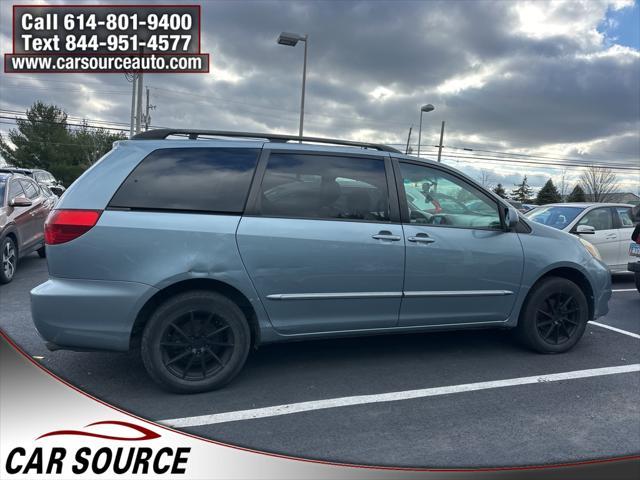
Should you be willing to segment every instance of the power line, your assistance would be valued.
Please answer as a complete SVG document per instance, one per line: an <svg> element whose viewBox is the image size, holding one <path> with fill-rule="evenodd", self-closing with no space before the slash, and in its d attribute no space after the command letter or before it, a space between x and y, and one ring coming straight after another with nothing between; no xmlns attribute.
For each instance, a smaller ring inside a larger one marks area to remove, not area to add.
<svg viewBox="0 0 640 480"><path fill-rule="evenodd" d="M458 150L473 151L487 153L501 154L513 156L523 157L538 158L556 160L575 160L579 161L583 159L577 159L566 157L560 157L541 155L536 155L513 152L496 151L454 146L447 146L444 148L460 149ZM606 159L598 158L594 158L593 161L606 161ZM627 153L627 155L632 155L634 154ZM640 169L640 164L639 162L639 167Z"/></svg>
<svg viewBox="0 0 640 480"><path fill-rule="evenodd" d="M22 83L10 84L12 83L3 84L3 89L20 89L24 90L26 86L31 90L50 91L54 91L71 92L69 91L84 93L96 93L115 94L119 94L128 95L130 92L122 90L97 90L90 88L75 88L75 89L60 87L53 87L46 85L26 85Z"/></svg>
<svg viewBox="0 0 640 480"><path fill-rule="evenodd" d="M475 152L490 153L496 155L504 155L512 157L518 157L531 158L545 160L557 160L577 162L583 162L587 165L590 165L597 161L606 162L609 160L601 158L590 159L566 157L556 157L541 155L526 154L517 152L510 152L476 149L465 147L461 147L449 145L444 145L444 149L451 149L462 150L470 152ZM389 144L392 145L405 145L399 143ZM432 145L436 149L439 145ZM620 160L620 162L625 162L628 160ZM640 169L640 162L639 167Z"/></svg>
<svg viewBox="0 0 640 480"><path fill-rule="evenodd" d="M600 165L608 167L617 166L624 168L637 168L640 172L640 167L635 167L627 163L623 159L617 162L609 163L604 159L581 159L566 157L550 157L524 154L520 154L513 152L495 152L495 155L478 155L472 154L465 156L461 156L457 154L448 153L447 156L457 156L461 158L473 158L499 160L513 160L513 156L534 159L536 163L553 166L571 165L578 166L583 166L587 167L596 164L596 162L605 162ZM476 150L468 148L449 146L445 145L444 148L456 149L460 149L471 152L493 152L488 150ZM560 165L556 162L552 162L547 160L560 160L564 162ZM437 144L429 147L438 148ZM400 144L390 144L393 145L402 145Z"/></svg>
<svg viewBox="0 0 640 480"><path fill-rule="evenodd" d="M11 120L16 123L13 123L14 126L17 123L17 120L32 121L37 123L41 123L57 125L63 125L77 127L83 127L99 129L119 131L128 132L128 129L110 127L106 127L99 125L92 125L88 123L84 124L69 123L67 122L63 123L44 120L30 120L25 118L21 119L16 119L12 117L4 116L0 115L0 119ZM4 124L10 124L12 123L6 122L0 122Z"/></svg>
<svg viewBox="0 0 640 480"><path fill-rule="evenodd" d="M548 168L554 168L575 167L586 168L593 166L604 168L608 168L612 170L629 171L638 171L638 168L627 166L612 166L608 164L600 164L564 163L560 165L556 163L548 163L532 160L525 160L505 158L498 159L498 158L475 156L467 156L447 154L444 158L451 158L458 161L477 161L485 163L493 163L505 166L505 162L525 165L540 166ZM437 159L437 154L432 153L430 154L426 154L423 156L436 157Z"/></svg>
<svg viewBox="0 0 640 480"><path fill-rule="evenodd" d="M635 170L640 171L636 167L619 164L599 164L586 160L570 159L558 157L552 157L538 156L523 154L517 154L514 152L494 152L503 155L515 155L534 159L532 160L525 160L510 158L507 156L502 157L473 155L446 154L445 158L453 159L456 161L477 161L504 165L506 161L513 163L534 166L541 166L549 168L580 167L584 168L592 165L619 171ZM73 127L82 127L102 129L123 132L129 131L124 128L109 127L101 125L95 125L87 121L81 124L75 123L66 123L66 125ZM19 120L30 121L28 118L21 118L4 116L0 115L0 119L6 119L15 122ZM94 124L98 122L113 125L127 125L122 122L111 122L99 120L93 120ZM563 160L562 165L537 159L538 158L543 158ZM61 122L52 122L44 120L34 120L40 123L58 124ZM475 151L461 147L445 146L445 148L450 148L463 149L467 151ZM0 112L17 112L13 110L0 109ZM431 156L435 157L436 153L425 153L425 156ZM11 124L8 122L0 122L4 124ZM488 149L484 152L491 152Z"/></svg>

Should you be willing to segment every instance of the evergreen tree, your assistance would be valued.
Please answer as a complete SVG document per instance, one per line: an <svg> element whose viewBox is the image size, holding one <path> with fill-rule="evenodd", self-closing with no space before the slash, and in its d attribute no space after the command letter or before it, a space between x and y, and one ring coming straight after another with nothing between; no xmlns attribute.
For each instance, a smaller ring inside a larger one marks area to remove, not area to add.
<svg viewBox="0 0 640 480"><path fill-rule="evenodd" d="M507 197L506 191L501 183L499 183L494 187L493 192L495 193L499 196L506 199Z"/></svg>
<svg viewBox="0 0 640 480"><path fill-rule="evenodd" d="M585 193L583 189L579 183L574 187L574 188L567 198L567 202L585 202L586 200Z"/></svg>
<svg viewBox="0 0 640 480"><path fill-rule="evenodd" d="M37 101L27 111L24 119L16 119L17 129L11 129L6 138L0 135L0 154L9 165L26 168L39 168L50 171L55 177L67 185L73 182L80 174L100 157L110 150L114 141L126 138L123 134L116 134L101 128L95 128L84 125L78 130L71 131L67 123L67 115L60 107Z"/></svg>
<svg viewBox="0 0 640 480"><path fill-rule="evenodd" d="M518 188L516 188L511 191L511 199L524 203L529 203L533 193L531 188L528 184L527 180L527 176L525 174L522 183L513 185Z"/></svg>
<svg viewBox="0 0 640 480"><path fill-rule="evenodd" d="M561 196L557 189L553 183L551 177L540 190L537 195L536 200L537 205L543 205L553 203L557 203L561 201Z"/></svg>

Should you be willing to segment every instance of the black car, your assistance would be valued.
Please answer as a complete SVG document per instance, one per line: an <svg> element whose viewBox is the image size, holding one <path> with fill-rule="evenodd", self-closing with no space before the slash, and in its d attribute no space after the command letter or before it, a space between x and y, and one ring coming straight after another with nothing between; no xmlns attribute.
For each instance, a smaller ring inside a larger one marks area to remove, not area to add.
<svg viewBox="0 0 640 480"><path fill-rule="evenodd" d="M32 169L17 167L1 167L0 172L9 173L18 173L33 178L39 185L43 185L49 188L53 193L59 197L66 189L50 172L40 169Z"/></svg>

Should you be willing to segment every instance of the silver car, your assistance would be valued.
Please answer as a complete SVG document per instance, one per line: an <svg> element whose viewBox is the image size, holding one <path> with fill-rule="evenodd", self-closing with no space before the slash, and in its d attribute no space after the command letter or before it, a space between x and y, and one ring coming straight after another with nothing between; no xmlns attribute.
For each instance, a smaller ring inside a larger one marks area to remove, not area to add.
<svg viewBox="0 0 640 480"><path fill-rule="evenodd" d="M596 247L604 262L613 273L622 273L627 271L627 266L633 259L629 254L630 239L634 228L632 212L633 205L616 203L558 203L541 206L526 213L525 217L535 222L575 234L591 243Z"/></svg>
<svg viewBox="0 0 640 480"><path fill-rule="evenodd" d="M180 392L196 392L221 387L239 373L252 347L266 343L341 336L419 332L451 329L512 328L525 345L541 353L566 352L580 340L588 320L607 314L611 288L610 272L592 247L575 236L522 218L514 207L452 167L405 155L385 145L280 135L181 130L153 130L116 143L115 148L81 176L62 197L46 223L47 258L50 278L31 292L32 315L36 327L51 349L124 351L139 347L147 372L161 387Z"/></svg>

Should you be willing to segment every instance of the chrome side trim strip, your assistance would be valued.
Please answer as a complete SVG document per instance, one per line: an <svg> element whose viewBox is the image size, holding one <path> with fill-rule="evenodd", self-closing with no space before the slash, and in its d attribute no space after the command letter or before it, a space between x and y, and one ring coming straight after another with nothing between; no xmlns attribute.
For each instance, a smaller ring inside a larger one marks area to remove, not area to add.
<svg viewBox="0 0 640 480"><path fill-rule="evenodd" d="M466 290L462 291L408 291L404 292L404 297L437 297L480 296L499 296L512 295L514 292L507 290Z"/></svg>
<svg viewBox="0 0 640 480"><path fill-rule="evenodd" d="M397 292L355 292L333 293L306 293L284 294L271 294L266 297L271 300L310 300L333 299L383 298L396 298L407 297L411 298L422 297L442 297L475 296L497 296L512 295L514 292L507 290L465 290L463 291L419 291Z"/></svg>
<svg viewBox="0 0 640 480"><path fill-rule="evenodd" d="M398 298L402 297L402 292L346 292L342 293L313 293L279 294L272 294L267 296L268 299L273 300L307 300L330 299L346 299L369 298Z"/></svg>
<svg viewBox="0 0 640 480"><path fill-rule="evenodd" d="M497 321L469 322L427 325L419 325L401 326L381 328L367 329L336 330L328 331L290 334L279 333L280 336L287 337L310 337L332 335L342 335L353 334L360 335L368 333L378 333L393 332L414 331L419 332L426 331L430 329L447 330L456 330L460 327L471 326L501 326L508 325L509 319Z"/></svg>

